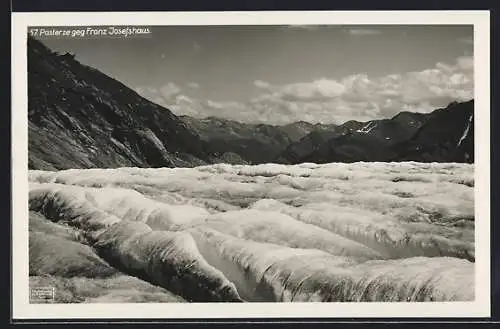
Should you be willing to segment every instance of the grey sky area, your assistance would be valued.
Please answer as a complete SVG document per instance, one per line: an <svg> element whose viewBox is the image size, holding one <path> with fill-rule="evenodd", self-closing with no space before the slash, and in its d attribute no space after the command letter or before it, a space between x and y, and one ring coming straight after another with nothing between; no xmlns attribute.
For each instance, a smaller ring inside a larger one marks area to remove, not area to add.
<svg viewBox="0 0 500 329"><path fill-rule="evenodd" d="M455 100L460 101L473 98L473 26L336 26L196 26L152 27L152 36L147 38L85 39L52 39L42 41L53 50L74 52L78 61L96 68L124 83L149 99L167 107L177 114L185 114L198 117L215 116L246 122L259 122L282 124L300 120L312 122L341 123L351 119L360 120L389 117L401 111L427 112Z"/></svg>

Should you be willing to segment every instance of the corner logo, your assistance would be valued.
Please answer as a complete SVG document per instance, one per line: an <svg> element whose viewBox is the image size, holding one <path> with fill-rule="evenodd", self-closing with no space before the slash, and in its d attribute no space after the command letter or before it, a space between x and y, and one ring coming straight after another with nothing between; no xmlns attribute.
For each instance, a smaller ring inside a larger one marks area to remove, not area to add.
<svg viewBox="0 0 500 329"><path fill-rule="evenodd" d="M30 288L30 303L53 303L55 298L55 288L51 287L38 287L34 288Z"/></svg>

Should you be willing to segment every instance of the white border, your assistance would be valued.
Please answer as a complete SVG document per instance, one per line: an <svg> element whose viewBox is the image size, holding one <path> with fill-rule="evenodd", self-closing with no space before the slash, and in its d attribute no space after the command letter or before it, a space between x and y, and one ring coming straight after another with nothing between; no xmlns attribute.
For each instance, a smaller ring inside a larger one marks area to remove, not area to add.
<svg viewBox="0 0 500 329"><path fill-rule="evenodd" d="M327 12L198 12L184 13L180 12L68 13L12 13L12 164L13 218L12 223L13 259L13 319L33 319L147 318L161 319L172 318L257 318L342 317L490 317L490 193L489 189L490 175L490 40L489 11L433 11ZM476 250L476 298L475 302L411 303L205 303L133 304L73 304L69 305L29 304L28 279L28 249L27 110L27 55L26 42L28 26L136 25L304 25L308 24L360 25L371 24L397 24L406 25L453 24L474 25L475 97L475 126L476 150L475 154L476 172L475 180Z"/></svg>

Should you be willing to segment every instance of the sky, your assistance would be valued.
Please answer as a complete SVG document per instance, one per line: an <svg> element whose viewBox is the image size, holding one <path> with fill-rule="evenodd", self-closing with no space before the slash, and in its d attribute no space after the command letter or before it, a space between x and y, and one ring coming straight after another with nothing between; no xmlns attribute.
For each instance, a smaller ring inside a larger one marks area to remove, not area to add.
<svg viewBox="0 0 500 329"><path fill-rule="evenodd" d="M93 67L115 78L152 101L168 108L176 114L201 117L215 116L243 122L262 122L272 124L285 124L301 120L316 123L340 123L350 120L364 121L391 117L401 111L427 112L452 102L473 99L473 27L456 25L362 26L309 26L171 26L151 27L151 37L103 39L50 39L42 41L51 49L62 52L72 52L80 62Z"/></svg>

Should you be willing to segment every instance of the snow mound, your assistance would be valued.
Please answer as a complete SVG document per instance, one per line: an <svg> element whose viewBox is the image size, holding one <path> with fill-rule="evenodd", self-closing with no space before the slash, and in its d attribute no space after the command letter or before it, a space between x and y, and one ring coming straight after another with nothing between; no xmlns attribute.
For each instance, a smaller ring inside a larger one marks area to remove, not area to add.
<svg viewBox="0 0 500 329"><path fill-rule="evenodd" d="M334 255L345 256L358 257L366 259L378 259L382 256L377 252L361 244L316 226L298 221L289 216L278 212L254 210L249 209L215 214L208 218L202 225L233 236L249 240L271 243L296 248L316 249L325 251Z"/></svg>
<svg viewBox="0 0 500 329"><path fill-rule="evenodd" d="M227 301L236 302L241 300L233 283L226 279L220 271L209 264L201 255L195 242L190 234L185 232L152 231L144 223L124 221L116 224L100 235L94 247L102 257L126 272L163 287L174 293L179 295L190 301Z"/></svg>
<svg viewBox="0 0 500 329"><path fill-rule="evenodd" d="M85 188L76 186L46 183L48 184L32 184L30 191L30 209L53 215L49 217L71 221L79 221L77 226L91 228L106 227L122 220L126 220L143 222L155 229L174 229L194 221L199 220L209 215L208 211L203 208L190 205L171 205L149 199L143 196L139 192L127 189L113 188Z"/></svg>
<svg viewBox="0 0 500 329"><path fill-rule="evenodd" d="M389 216L375 216L371 213L358 209L334 206L327 204L312 204L297 208L289 206L273 200L261 200L253 205L253 209L261 209L269 211L279 211L305 223L318 226L342 236L370 247L378 252L385 258L399 258L417 256L447 256L463 258L474 260L474 243L452 239L429 232L421 233L409 230Z"/></svg>
<svg viewBox="0 0 500 329"><path fill-rule="evenodd" d="M278 301L282 302L301 301L314 301L318 302L335 301L418 301L474 300L474 264L467 261L453 258L415 258L385 261L372 261L356 264L355 258L337 257L318 250L289 248L268 244L264 244L231 237L210 229L199 229L194 235L201 245L205 257L216 266L223 268L223 273L236 284L241 295L250 301Z"/></svg>

